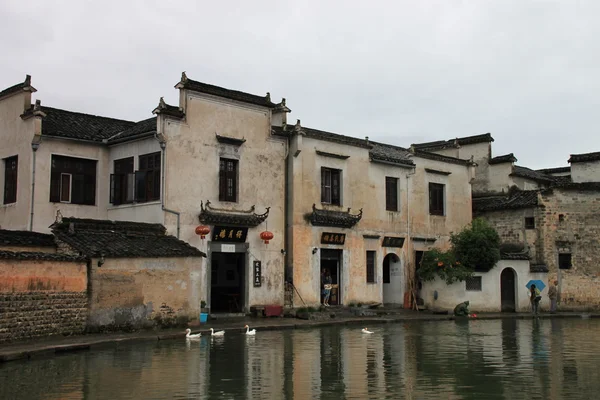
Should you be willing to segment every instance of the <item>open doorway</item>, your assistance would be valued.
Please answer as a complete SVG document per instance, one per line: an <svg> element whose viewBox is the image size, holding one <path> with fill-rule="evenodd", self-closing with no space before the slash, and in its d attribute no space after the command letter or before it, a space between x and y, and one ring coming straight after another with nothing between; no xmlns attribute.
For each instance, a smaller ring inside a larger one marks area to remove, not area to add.
<svg viewBox="0 0 600 400"><path fill-rule="evenodd" d="M403 304L404 294L405 291L403 286L402 272L400 259L395 253L388 253L383 260L383 304Z"/></svg>
<svg viewBox="0 0 600 400"><path fill-rule="evenodd" d="M244 306L245 270L245 253L230 253L214 252L211 256L211 290L210 303L211 313L238 313L243 312Z"/></svg>
<svg viewBox="0 0 600 400"><path fill-rule="evenodd" d="M329 305L338 305L342 304L341 297L341 270L342 250L334 249L321 249L321 256L320 273L322 274L325 269L329 270L332 280L332 288L329 300ZM322 288L320 283L321 304L323 300Z"/></svg>
<svg viewBox="0 0 600 400"><path fill-rule="evenodd" d="M516 279L514 270L511 268L505 268L501 273L500 281L501 289L501 312L516 312L515 284Z"/></svg>

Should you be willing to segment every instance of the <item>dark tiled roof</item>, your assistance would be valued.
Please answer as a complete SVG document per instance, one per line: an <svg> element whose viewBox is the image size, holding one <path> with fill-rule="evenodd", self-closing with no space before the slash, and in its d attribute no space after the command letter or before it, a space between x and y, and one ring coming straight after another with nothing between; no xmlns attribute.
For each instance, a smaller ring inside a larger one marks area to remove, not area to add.
<svg viewBox="0 0 600 400"><path fill-rule="evenodd" d="M161 114L173 117L177 119L181 119L181 118L185 117L185 112L177 106L170 105L165 102L163 97L161 97L158 105L153 111L154 114Z"/></svg>
<svg viewBox="0 0 600 400"><path fill-rule="evenodd" d="M404 165L414 165L413 161L411 160L412 154L406 149L400 147L378 143L373 142L373 148L369 152L370 159L374 162L380 162Z"/></svg>
<svg viewBox="0 0 600 400"><path fill-rule="evenodd" d="M596 161L600 161L600 152L591 152L593 153L575 154L571 154L569 159L568 162L572 164L572 163L587 162Z"/></svg>
<svg viewBox="0 0 600 400"><path fill-rule="evenodd" d="M240 91L232 90L217 86L212 85L189 79L183 74L181 82L175 88L181 87L198 92L204 93L216 96L230 99L238 101L257 105L269 108L277 108L278 105L270 101L270 95L262 96L255 95Z"/></svg>
<svg viewBox="0 0 600 400"><path fill-rule="evenodd" d="M474 164L469 160L466 160L448 156L443 155L429 152L421 150L415 149L414 154L415 157L419 157L423 158L428 159L455 164L464 165L470 165Z"/></svg>
<svg viewBox="0 0 600 400"><path fill-rule="evenodd" d="M27 252L0 251L0 259L27 260L54 261L79 262L85 262L85 257L81 256L76 256L60 253Z"/></svg>
<svg viewBox="0 0 600 400"><path fill-rule="evenodd" d="M255 214L255 206L253 206L248 210L241 211L231 210L226 210L212 207L209 200L207 201L205 206L201 201L201 211L199 217L200 224L201 223L212 225L220 225L244 227L255 227L265 221L269 213L270 207L266 207L266 212L262 214Z"/></svg>
<svg viewBox="0 0 600 400"><path fill-rule="evenodd" d="M46 115L43 119L42 124L42 134L47 136L90 141L99 142L110 137L135 125L134 122L92 115L69 111L42 106L40 109ZM33 113L34 106L24 113L24 116Z"/></svg>
<svg viewBox="0 0 600 400"><path fill-rule="evenodd" d="M271 129L272 134L279 136L287 137L291 135L292 134L294 130L294 126L292 125L286 125L282 127L276 126L272 126Z"/></svg>
<svg viewBox="0 0 600 400"><path fill-rule="evenodd" d="M420 143L411 145L417 149L429 151L440 150L448 148L455 148L459 146L479 143L490 142L494 141L490 133L483 134L470 136L438 141Z"/></svg>
<svg viewBox="0 0 600 400"><path fill-rule="evenodd" d="M553 181L553 177L536 171L529 168L524 167L515 165L513 168L513 172L509 175L528 179L544 183L549 183Z"/></svg>
<svg viewBox="0 0 600 400"><path fill-rule="evenodd" d="M545 272L545 273L549 272L547 265L543 264L530 264L530 272Z"/></svg>
<svg viewBox="0 0 600 400"><path fill-rule="evenodd" d="M54 235L28 231L4 230L0 230L0 246L21 246L44 247L55 247Z"/></svg>
<svg viewBox="0 0 600 400"><path fill-rule="evenodd" d="M507 196L495 196L475 198L472 199L472 203L473 211L478 212L493 211L497 210L514 209L536 207L538 204L538 190L527 190L525 191L515 191Z"/></svg>
<svg viewBox="0 0 600 400"><path fill-rule="evenodd" d="M108 139L107 142L109 144L115 144L128 141L147 137L151 137L155 135L157 131L157 126L156 117L152 117L145 120L139 122L122 132Z"/></svg>
<svg viewBox="0 0 600 400"><path fill-rule="evenodd" d="M569 182L562 182L558 181L553 187L564 190L575 191L600 191L600 182L571 182L569 179Z"/></svg>
<svg viewBox="0 0 600 400"><path fill-rule="evenodd" d="M61 222L56 223L51 226L52 230L56 237L84 255L90 257L98 257L102 255L113 258L130 257L195 257L206 256L203 252L185 242L166 234L166 228L160 224L154 224L124 221L97 220L91 219L63 218Z"/></svg>
<svg viewBox="0 0 600 400"><path fill-rule="evenodd" d="M15 85L9 87L1 91L0 92L0 98L12 94L24 91L25 89L29 89L30 91L34 92L37 90L31 86L31 79L30 75L26 75L26 77L25 81Z"/></svg>
<svg viewBox="0 0 600 400"><path fill-rule="evenodd" d="M535 170L538 172L551 175L557 173L570 173L571 170L569 166L565 167L559 167L553 168L541 169Z"/></svg>
<svg viewBox="0 0 600 400"><path fill-rule="evenodd" d="M499 164L503 163L516 162L517 160L513 153L508 154L494 157L490 159L488 163L493 165L494 164Z"/></svg>
<svg viewBox="0 0 600 400"><path fill-rule="evenodd" d="M367 141L367 140L339 134L305 127L300 127L300 133L310 138L337 143L358 147L370 149L374 146Z"/></svg>
<svg viewBox="0 0 600 400"><path fill-rule="evenodd" d="M501 253L501 259L504 260L529 260L529 255L525 253Z"/></svg>
<svg viewBox="0 0 600 400"><path fill-rule="evenodd" d="M305 216L308 221L314 226L324 226L346 228L350 228L357 224L362 217L362 209L360 209L358 214L350 214L350 207L346 212L342 211L322 210L317 209L315 204L313 204L313 211Z"/></svg>

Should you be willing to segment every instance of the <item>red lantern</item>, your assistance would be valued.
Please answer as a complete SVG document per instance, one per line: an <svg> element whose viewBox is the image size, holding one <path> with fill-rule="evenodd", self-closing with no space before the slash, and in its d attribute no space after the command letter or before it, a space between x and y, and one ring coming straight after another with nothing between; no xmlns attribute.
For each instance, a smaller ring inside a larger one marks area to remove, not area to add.
<svg viewBox="0 0 600 400"><path fill-rule="evenodd" d="M274 238L274 234L272 232L268 231L263 231L262 233L261 231L260 237L263 241L264 239L265 244L268 244L270 240L271 240Z"/></svg>
<svg viewBox="0 0 600 400"><path fill-rule="evenodd" d="M201 236L201 239L204 239L206 235L208 235L210 232L210 227L203 225L196 227L195 232L196 234Z"/></svg>

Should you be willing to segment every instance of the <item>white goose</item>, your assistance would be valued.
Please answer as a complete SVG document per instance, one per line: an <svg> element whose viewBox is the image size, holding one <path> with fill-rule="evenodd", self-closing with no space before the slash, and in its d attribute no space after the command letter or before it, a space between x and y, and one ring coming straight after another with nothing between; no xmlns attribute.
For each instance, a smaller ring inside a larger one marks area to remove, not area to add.
<svg viewBox="0 0 600 400"><path fill-rule="evenodd" d="M367 334L372 334L373 332L368 330L366 327L362 329L362 333Z"/></svg>
<svg viewBox="0 0 600 400"><path fill-rule="evenodd" d="M212 328L210 328L211 334L211 336L224 336L225 332L226 331L220 331L214 332L214 329Z"/></svg>
<svg viewBox="0 0 600 400"><path fill-rule="evenodd" d="M191 330L189 328L185 330L186 334L186 339L199 339L201 337L201 333L193 334L191 334Z"/></svg>
<svg viewBox="0 0 600 400"><path fill-rule="evenodd" d="M254 329L250 330L248 325L246 325L243 327L247 329L246 330L245 334L248 335L256 335L256 329Z"/></svg>

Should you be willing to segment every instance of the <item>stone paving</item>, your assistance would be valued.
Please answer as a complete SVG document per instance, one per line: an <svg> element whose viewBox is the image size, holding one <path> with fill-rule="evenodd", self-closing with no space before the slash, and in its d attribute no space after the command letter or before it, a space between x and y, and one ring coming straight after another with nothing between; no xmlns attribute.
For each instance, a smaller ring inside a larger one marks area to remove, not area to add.
<svg viewBox="0 0 600 400"><path fill-rule="evenodd" d="M209 329L224 330L230 334L243 334L245 325L261 330L303 329L336 325L361 325L372 326L377 324L396 323L415 321L439 321L456 319L452 314L438 314L399 309L387 310L373 310L372 316L356 316L347 309L328 310L314 319L282 318L278 317L262 318L241 317L237 318L213 319L204 324L196 323L190 324L193 333L200 332L204 335L210 335ZM185 328L151 331L143 331L127 333L114 333L88 334L77 336L54 336L42 339L0 345L0 363L9 361L47 357L70 351L81 351L104 346L116 345L123 342L159 340L184 339L185 334ZM540 314L538 318L600 318L600 313L561 312L553 314L545 313ZM531 313L479 313L476 319L495 319L508 318L527 319L532 318Z"/></svg>

